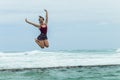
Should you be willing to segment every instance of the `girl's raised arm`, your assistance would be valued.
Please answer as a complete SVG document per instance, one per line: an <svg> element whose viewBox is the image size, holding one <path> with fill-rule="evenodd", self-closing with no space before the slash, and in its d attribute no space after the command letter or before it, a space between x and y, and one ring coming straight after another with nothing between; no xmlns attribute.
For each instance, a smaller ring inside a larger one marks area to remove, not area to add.
<svg viewBox="0 0 120 80"><path fill-rule="evenodd" d="M28 22L27 17L25 20L27 23L32 25L38 28L40 27L40 25L29 21Z"/></svg>

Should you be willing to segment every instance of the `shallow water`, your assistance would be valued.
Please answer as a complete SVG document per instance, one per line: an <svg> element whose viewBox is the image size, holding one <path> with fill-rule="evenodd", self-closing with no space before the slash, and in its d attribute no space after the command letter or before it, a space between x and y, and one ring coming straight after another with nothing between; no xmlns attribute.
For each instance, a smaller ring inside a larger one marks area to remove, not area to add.
<svg viewBox="0 0 120 80"><path fill-rule="evenodd" d="M119 80L120 78L120 66L97 66L95 67L82 67L66 68L46 69L36 69L15 71L0 71L0 80Z"/></svg>

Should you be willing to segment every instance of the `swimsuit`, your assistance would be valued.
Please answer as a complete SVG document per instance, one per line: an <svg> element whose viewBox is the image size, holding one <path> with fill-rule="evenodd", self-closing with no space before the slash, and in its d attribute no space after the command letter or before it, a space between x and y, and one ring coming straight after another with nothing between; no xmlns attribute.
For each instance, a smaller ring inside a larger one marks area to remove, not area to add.
<svg viewBox="0 0 120 80"><path fill-rule="evenodd" d="M42 27L41 25L39 29L41 33L37 38L39 40L47 40L48 38L47 37L47 25L45 25L46 27Z"/></svg>

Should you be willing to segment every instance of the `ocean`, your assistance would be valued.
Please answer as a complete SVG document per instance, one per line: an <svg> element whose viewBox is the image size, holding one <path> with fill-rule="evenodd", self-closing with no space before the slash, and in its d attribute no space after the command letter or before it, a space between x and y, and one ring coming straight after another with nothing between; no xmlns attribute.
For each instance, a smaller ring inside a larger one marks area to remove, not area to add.
<svg viewBox="0 0 120 80"><path fill-rule="evenodd" d="M31 51L17 52L13 51L7 52L6 51L0 52L0 80L120 80L120 49L107 49L103 50L69 50L51 51L43 51L37 50Z"/></svg>

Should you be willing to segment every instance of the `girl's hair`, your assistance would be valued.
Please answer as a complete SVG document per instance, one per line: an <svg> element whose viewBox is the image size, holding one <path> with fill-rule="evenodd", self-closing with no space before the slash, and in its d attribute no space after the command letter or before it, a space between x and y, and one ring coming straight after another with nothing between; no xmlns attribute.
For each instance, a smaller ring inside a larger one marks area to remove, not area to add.
<svg viewBox="0 0 120 80"><path fill-rule="evenodd" d="M38 17L43 19L44 22L44 18L41 16Z"/></svg>

